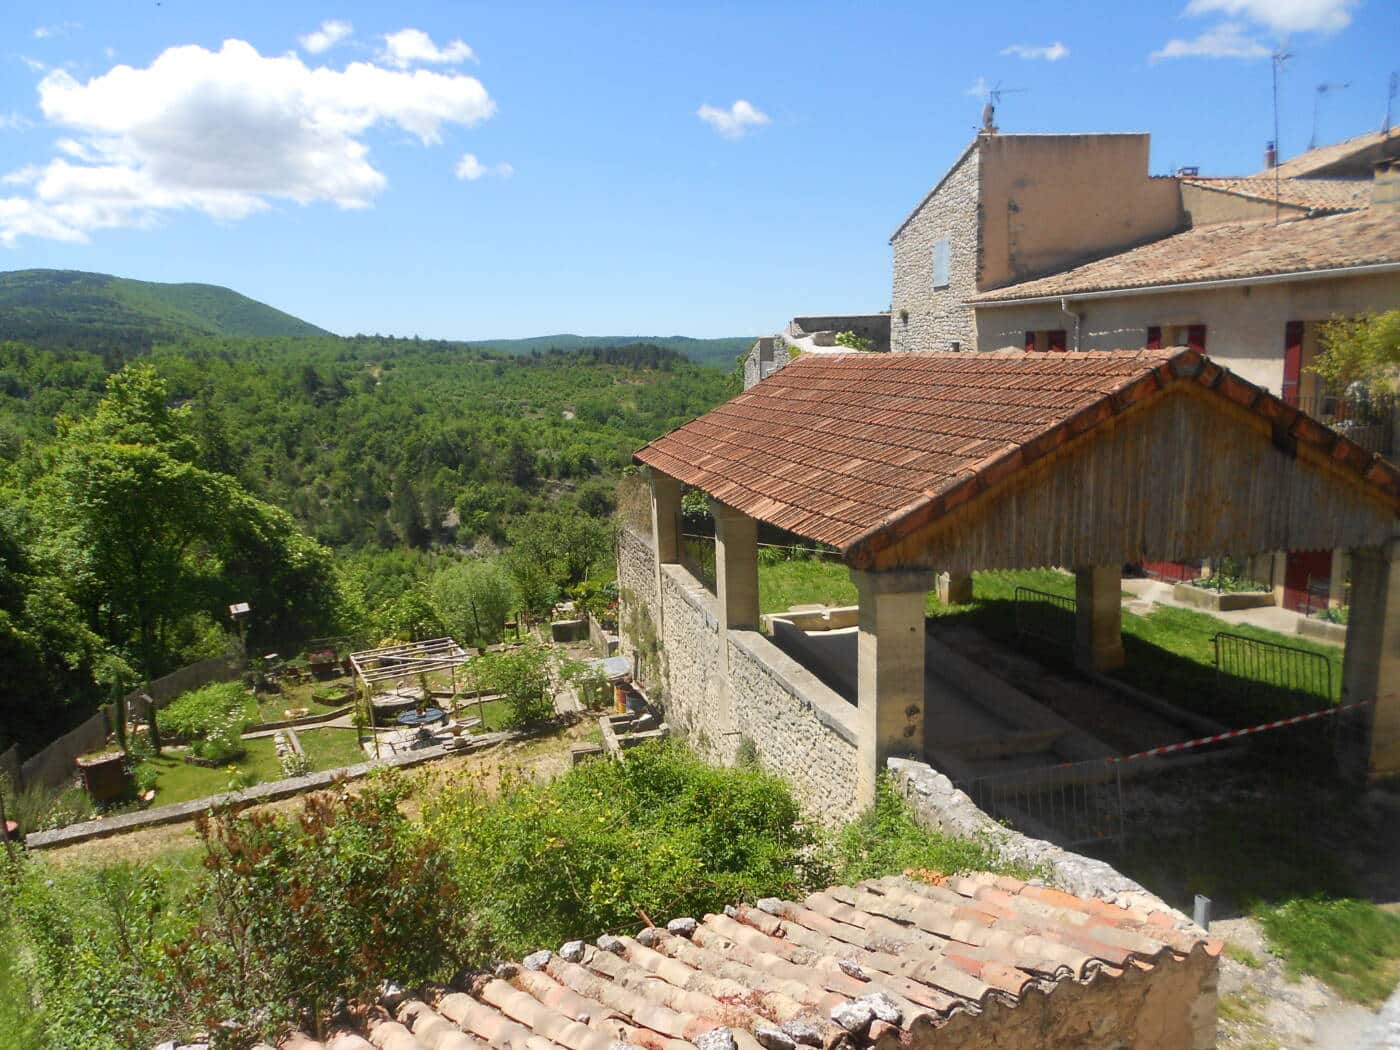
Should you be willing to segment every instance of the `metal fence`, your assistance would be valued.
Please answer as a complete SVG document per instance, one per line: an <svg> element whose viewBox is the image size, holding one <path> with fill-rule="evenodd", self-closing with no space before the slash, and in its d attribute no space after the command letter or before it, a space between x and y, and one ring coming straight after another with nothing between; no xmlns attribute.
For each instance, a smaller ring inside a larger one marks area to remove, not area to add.
<svg viewBox="0 0 1400 1050"><path fill-rule="evenodd" d="M1390 456L1395 450L1395 422L1398 405L1394 395L1371 394L1361 397L1341 397L1323 394L1299 399L1298 407L1304 412L1342 434L1368 451Z"/></svg>
<svg viewBox="0 0 1400 1050"><path fill-rule="evenodd" d="M1035 639L1057 646L1071 647L1075 638L1076 600L1069 597L1026 587L1017 586L1014 593L1015 625L1018 636Z"/></svg>
<svg viewBox="0 0 1400 1050"><path fill-rule="evenodd" d="M1125 830L1121 764L1096 760L989 775L957 784L983 812L1032 836L1047 839L1067 847L1123 841Z"/></svg>
<svg viewBox="0 0 1400 1050"><path fill-rule="evenodd" d="M1261 700L1267 700L1280 705L1273 714L1294 714L1331 705L1337 698L1331 660L1322 653L1221 631L1213 637L1217 691L1223 696L1252 703Z"/></svg>

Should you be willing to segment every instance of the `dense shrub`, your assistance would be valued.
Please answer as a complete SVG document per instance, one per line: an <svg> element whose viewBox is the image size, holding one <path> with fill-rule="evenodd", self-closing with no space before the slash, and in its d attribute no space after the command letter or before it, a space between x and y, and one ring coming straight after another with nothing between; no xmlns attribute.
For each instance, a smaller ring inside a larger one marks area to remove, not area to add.
<svg viewBox="0 0 1400 1050"><path fill-rule="evenodd" d="M196 741L225 724L230 714L236 714L244 718L244 725L253 723L257 716L257 707L252 695L240 683L217 683L184 693L159 712L159 724L163 734L189 741Z"/></svg>
<svg viewBox="0 0 1400 1050"><path fill-rule="evenodd" d="M700 915L734 901L802 892L815 878L805 859L814 840L787 785L761 770L722 770L711 767L676 745L650 745L629 751L627 761L584 764L549 784L507 778L493 798L475 784L450 790L437 799L426 818L432 835L451 856L454 875L478 921L477 948L487 956L511 956L574 938L638 926L644 914L658 920L688 914Z"/></svg>
<svg viewBox="0 0 1400 1050"><path fill-rule="evenodd" d="M510 729L548 718L554 714L553 679L549 649L533 643L503 651L483 654L473 659L467 667L474 687L484 692L494 692L503 694L508 713L505 724Z"/></svg>

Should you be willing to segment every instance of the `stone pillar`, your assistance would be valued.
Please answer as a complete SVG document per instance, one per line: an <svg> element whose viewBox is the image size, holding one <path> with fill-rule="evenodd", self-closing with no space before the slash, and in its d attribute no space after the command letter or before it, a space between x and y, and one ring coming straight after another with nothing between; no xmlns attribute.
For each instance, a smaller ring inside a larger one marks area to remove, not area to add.
<svg viewBox="0 0 1400 1050"><path fill-rule="evenodd" d="M1383 547L1359 548L1351 552L1352 592L1343 669L1343 704L1375 699L1375 707L1358 721L1371 725L1364 763L1368 780L1400 775L1400 574L1394 563L1400 551L1400 541L1391 541ZM1360 757L1344 756L1344 764L1360 770Z"/></svg>
<svg viewBox="0 0 1400 1050"><path fill-rule="evenodd" d="M972 574L965 573L957 574L944 572L939 574L936 579L936 591L939 602L945 604L966 604L973 600Z"/></svg>
<svg viewBox="0 0 1400 1050"><path fill-rule="evenodd" d="M651 491L652 526L653 539L658 563L679 563L680 556L681 481L651 468L646 468Z"/></svg>
<svg viewBox="0 0 1400 1050"><path fill-rule="evenodd" d="M925 606L927 593L933 586L932 573L924 570L881 572L849 571L859 594L858 678L858 723L859 727L857 803L864 807L875 800L876 782L890 756L906 756L923 760L924 744L925 656Z"/></svg>
<svg viewBox="0 0 1400 1050"><path fill-rule="evenodd" d="M1346 582L1350 567L1348 553L1343 549L1336 549L1332 553L1329 587L1328 603L1329 607L1339 607L1347 603Z"/></svg>
<svg viewBox="0 0 1400 1050"><path fill-rule="evenodd" d="M1122 667L1125 661L1121 635L1121 567L1076 568L1076 620L1075 663L1081 670L1103 672Z"/></svg>
<svg viewBox="0 0 1400 1050"><path fill-rule="evenodd" d="M716 588L722 629L757 629L759 622L759 606L756 521L747 515L712 499L710 505L715 521Z"/></svg>

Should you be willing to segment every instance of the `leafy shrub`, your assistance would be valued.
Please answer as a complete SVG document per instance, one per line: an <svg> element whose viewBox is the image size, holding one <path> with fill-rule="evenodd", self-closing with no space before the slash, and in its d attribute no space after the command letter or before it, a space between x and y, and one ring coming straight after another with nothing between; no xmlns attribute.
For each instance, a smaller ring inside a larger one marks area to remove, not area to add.
<svg viewBox="0 0 1400 1050"><path fill-rule="evenodd" d="M28 785L21 791L15 791L9 779L0 774L0 791L4 796L7 819L15 821L19 825L21 834L57 828L93 817L96 811L88 795L75 780L58 787L36 783Z"/></svg>
<svg viewBox="0 0 1400 1050"><path fill-rule="evenodd" d="M554 713L553 686L549 650L536 643L498 652L482 654L471 661L469 667L476 687L485 692L502 693L509 712L505 723L508 728L515 728L551 717Z"/></svg>
<svg viewBox="0 0 1400 1050"><path fill-rule="evenodd" d="M244 711L234 710L225 713L208 728L203 736L192 745L191 751L198 760L211 765L225 765L246 753L246 747L242 739L242 733L249 721Z"/></svg>
<svg viewBox="0 0 1400 1050"><path fill-rule="evenodd" d="M1256 913L1272 950L1284 958L1291 975L1313 974L1349 998L1372 1005L1382 1002L1394 987L1395 964L1400 958L1400 916L1388 913L1367 900L1310 897L1291 900L1278 906L1261 908Z"/></svg>
<svg viewBox="0 0 1400 1050"><path fill-rule="evenodd" d="M173 983L188 990L192 1020L211 1027L228 1018L250 1026L249 1033L269 1034L289 1022L317 1026L338 996L366 1001L387 974L406 985L447 976L460 964L470 922L457 885L448 877L446 857L422 826L409 821L397 808L407 792L405 782L390 775L374 779L357 795L343 789L305 797L299 814L287 818L265 813L225 813L199 821L205 875L200 890L201 920L196 928L169 948Z"/></svg>
<svg viewBox="0 0 1400 1050"><path fill-rule="evenodd" d="M1331 623L1343 624L1344 625L1348 623L1349 615L1349 606L1333 606L1320 610L1316 615L1318 619Z"/></svg>
<svg viewBox="0 0 1400 1050"><path fill-rule="evenodd" d="M927 829L917 823L912 812L887 779L881 778L875 806L842 829L837 839L835 880L846 883L900 873L909 868L937 870L946 874L974 871L995 871L1027 877L1031 872L1004 864L994 843L954 837Z"/></svg>
<svg viewBox="0 0 1400 1050"><path fill-rule="evenodd" d="M837 345L845 348L863 352L872 352L876 346L871 338L861 336L853 331L843 331L836 334L835 339Z"/></svg>
<svg viewBox="0 0 1400 1050"><path fill-rule="evenodd" d="M159 723L163 733L188 741L193 741L205 736L212 730L224 724L230 714L235 713L243 717L242 727L252 723L257 717L256 702L241 683L232 682L211 684L183 694L160 711Z"/></svg>
<svg viewBox="0 0 1400 1050"><path fill-rule="evenodd" d="M1267 584L1250 578L1217 573L1208 577L1193 579L1186 582L1191 586L1203 589L1226 593L1263 592L1270 590Z"/></svg>
<svg viewBox="0 0 1400 1050"><path fill-rule="evenodd" d="M598 762L576 767L555 781L543 784L508 776L493 796L474 783L446 791L430 805L425 819L431 838L442 843L451 859L453 876L478 922L476 947L485 957L518 955L548 944L638 925L643 913L657 919L716 910L734 901L800 893L825 875L808 864L814 840L786 783L760 770L714 769L675 744L652 744L630 750L626 762Z"/></svg>

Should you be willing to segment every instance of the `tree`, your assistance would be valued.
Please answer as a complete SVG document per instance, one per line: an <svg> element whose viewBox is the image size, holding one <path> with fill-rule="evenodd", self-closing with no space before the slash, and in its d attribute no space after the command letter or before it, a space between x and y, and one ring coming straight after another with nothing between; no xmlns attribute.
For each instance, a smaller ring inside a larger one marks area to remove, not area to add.
<svg viewBox="0 0 1400 1050"><path fill-rule="evenodd" d="M1323 351L1308 368L1323 377L1335 391L1340 392L1358 381L1375 393L1389 393L1395 388L1397 368L1400 364L1400 308L1377 314L1370 313L1354 318L1337 319L1323 324L1320 336Z"/></svg>
<svg viewBox="0 0 1400 1050"><path fill-rule="evenodd" d="M482 646L499 642L512 606L512 591L510 578L498 560L474 559L451 564L441 569L430 578L428 588L439 618L451 636L465 643Z"/></svg>
<svg viewBox="0 0 1400 1050"><path fill-rule="evenodd" d="M559 592L582 581L611 553L611 532L608 524L580 513L561 511L538 511L526 515L515 523L508 532L510 547L507 563L523 607L533 614L546 612Z"/></svg>

